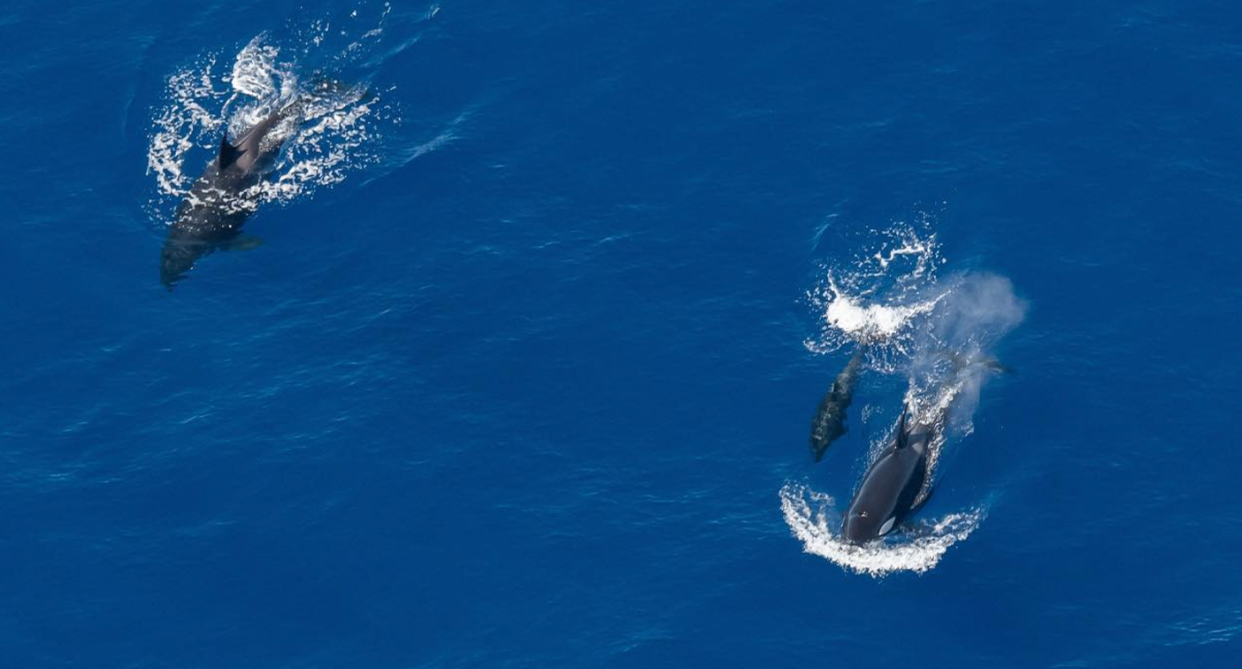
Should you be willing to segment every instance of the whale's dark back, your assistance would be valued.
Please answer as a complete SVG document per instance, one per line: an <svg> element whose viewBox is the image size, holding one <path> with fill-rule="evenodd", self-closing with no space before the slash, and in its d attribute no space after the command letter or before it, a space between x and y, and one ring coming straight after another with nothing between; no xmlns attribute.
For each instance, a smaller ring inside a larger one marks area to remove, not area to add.
<svg viewBox="0 0 1242 669"><path fill-rule="evenodd" d="M907 415L903 413L903 419L892 442L869 468L845 515L842 532L846 542L861 544L885 535L911 514L926 483L928 472L928 453L935 430L932 426L920 422L908 427L906 420Z"/></svg>
<svg viewBox="0 0 1242 669"><path fill-rule="evenodd" d="M198 259L225 245L240 234L241 227L258 206L258 193L250 191L263 177L263 172L274 160L281 148L280 142L268 141L271 131L285 119L297 114L301 106L296 102L271 114L232 143L223 137L218 155L195 181L187 197L179 204L173 224L161 253L160 269L161 283L170 288L190 270Z"/></svg>
<svg viewBox="0 0 1242 669"><path fill-rule="evenodd" d="M858 379L864 349L860 346L835 379L832 385L822 399L813 418L810 436L810 448L813 458L817 462L821 459L831 443L848 432L845 427L846 413L852 401L854 389Z"/></svg>

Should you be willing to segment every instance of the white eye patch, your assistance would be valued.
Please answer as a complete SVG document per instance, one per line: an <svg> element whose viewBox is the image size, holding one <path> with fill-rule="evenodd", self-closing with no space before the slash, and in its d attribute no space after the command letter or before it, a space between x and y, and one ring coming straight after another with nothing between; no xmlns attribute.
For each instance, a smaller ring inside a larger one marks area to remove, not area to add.
<svg viewBox="0 0 1242 669"><path fill-rule="evenodd" d="M892 528L896 520L895 516L886 521L881 527L878 533L878 535L882 536L888 533Z"/></svg>

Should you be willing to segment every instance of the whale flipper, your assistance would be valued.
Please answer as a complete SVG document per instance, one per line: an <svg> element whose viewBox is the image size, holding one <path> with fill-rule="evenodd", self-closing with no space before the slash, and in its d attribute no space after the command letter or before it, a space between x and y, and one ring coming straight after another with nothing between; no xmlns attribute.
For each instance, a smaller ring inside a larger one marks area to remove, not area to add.
<svg viewBox="0 0 1242 669"><path fill-rule="evenodd" d="M1001 362L995 357L991 356L987 356L976 358L972 358L957 352L950 351L946 351L941 354L953 363L955 372L959 372L973 364L977 364L988 370L1002 374L1013 374L1013 369Z"/></svg>
<svg viewBox="0 0 1242 669"><path fill-rule="evenodd" d="M1002 363L995 358L989 358L983 363L989 370L1002 374L1010 375L1014 373L1014 369Z"/></svg>
<svg viewBox="0 0 1242 669"><path fill-rule="evenodd" d="M261 237L253 235L240 235L232 240L225 246L226 250L233 251L247 251L256 249L263 245L264 241Z"/></svg>
<svg viewBox="0 0 1242 669"><path fill-rule="evenodd" d="M928 488L927 492L923 495L922 499L917 501L909 511L909 515L913 515L919 512L927 503L931 498L935 490L935 486Z"/></svg>

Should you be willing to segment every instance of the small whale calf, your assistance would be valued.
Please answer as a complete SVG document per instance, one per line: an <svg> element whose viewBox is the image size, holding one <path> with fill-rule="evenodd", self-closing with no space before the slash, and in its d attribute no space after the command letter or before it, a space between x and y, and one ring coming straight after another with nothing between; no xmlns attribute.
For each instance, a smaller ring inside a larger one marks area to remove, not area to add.
<svg viewBox="0 0 1242 669"><path fill-rule="evenodd" d="M820 461L831 443L848 432L845 423L847 410L851 403L855 386L858 379L864 351L860 346L835 379L832 385L821 401L812 422L810 437L810 449L815 462Z"/></svg>

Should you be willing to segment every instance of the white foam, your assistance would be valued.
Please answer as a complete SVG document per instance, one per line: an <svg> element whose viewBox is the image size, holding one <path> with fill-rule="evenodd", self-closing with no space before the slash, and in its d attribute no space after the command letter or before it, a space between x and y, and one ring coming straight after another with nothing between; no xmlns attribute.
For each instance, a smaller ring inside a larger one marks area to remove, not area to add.
<svg viewBox="0 0 1242 669"><path fill-rule="evenodd" d="M937 520L919 522L908 528L901 528L882 540L859 546L847 543L839 536L840 515L835 508L833 498L799 483L787 482L780 491L781 507L785 520L793 535L803 543L804 552L822 557L849 571L878 578L897 572L924 573L934 568L953 545L966 539L981 524L986 512L981 508L947 515Z"/></svg>
<svg viewBox="0 0 1242 669"><path fill-rule="evenodd" d="M168 102L155 116L155 130L150 138L147 158L149 175L154 173L160 192L172 195L183 194L188 191L188 180L182 169L186 155L196 144L196 137L217 132L223 123L218 116L207 109L224 96L224 91L217 91L213 85L212 71L216 63L215 56L208 56L198 63L171 76L168 81Z"/></svg>
<svg viewBox="0 0 1242 669"><path fill-rule="evenodd" d="M276 47L265 43L265 34L260 34L251 40L236 56L228 81L235 92L257 99L271 99L280 89L276 81L285 73L277 66L277 58L280 52Z"/></svg>
<svg viewBox="0 0 1242 669"><path fill-rule="evenodd" d="M147 204L153 218L171 224L172 202L187 197L193 180L214 153L223 131L235 138L275 111L295 101L303 104L301 118L286 121L272 132L270 141L284 145L268 179L258 184L248 198L259 203L286 203L342 182L350 173L381 161L384 131L399 125L396 109L384 100L384 92L367 92L363 86L324 86L322 76L304 83L298 76L298 58L306 57L313 61L355 62L358 52L374 51L391 7L386 3L376 25L361 27L366 32L334 54L311 54L325 42L331 23L326 19L314 22L296 38L300 43L284 49L263 32L228 60L211 55L169 77L164 104L156 110L148 150L148 172L155 176L156 196ZM442 142L419 147L420 153L436 149Z"/></svg>
<svg viewBox="0 0 1242 669"><path fill-rule="evenodd" d="M943 262L935 235L925 226L921 228L905 223L896 223L891 228L878 232L878 248L861 254L845 264L827 269L825 282L808 294L808 300L821 315L821 332L819 338L805 341L806 347L813 352L828 353L849 345L861 343L869 345L871 367L887 368L893 358L908 354L911 335L919 317L932 312L943 295L934 292L936 270Z"/></svg>
<svg viewBox="0 0 1242 669"><path fill-rule="evenodd" d="M857 341L869 343L890 338L902 331L914 317L931 312L943 295L907 305L865 304L860 300L844 293L830 276L829 287L833 297L829 302L824 317L827 325L849 336Z"/></svg>

